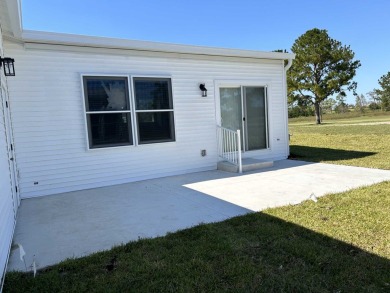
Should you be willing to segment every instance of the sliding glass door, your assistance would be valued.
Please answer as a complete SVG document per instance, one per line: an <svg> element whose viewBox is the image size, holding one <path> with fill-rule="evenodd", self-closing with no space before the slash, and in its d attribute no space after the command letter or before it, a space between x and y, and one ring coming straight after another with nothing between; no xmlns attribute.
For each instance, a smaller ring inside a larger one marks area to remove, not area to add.
<svg viewBox="0 0 390 293"><path fill-rule="evenodd" d="M268 148L268 138L267 107L266 88L257 86L241 86L237 87L220 87L220 94L221 120L221 126L233 130L240 130L241 134L242 148L244 151L259 150Z"/></svg>

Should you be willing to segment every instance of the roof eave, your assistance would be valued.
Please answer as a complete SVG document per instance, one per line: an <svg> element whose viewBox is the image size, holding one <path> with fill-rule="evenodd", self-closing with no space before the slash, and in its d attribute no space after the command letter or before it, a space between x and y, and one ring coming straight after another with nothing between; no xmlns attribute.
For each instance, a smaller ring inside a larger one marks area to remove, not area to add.
<svg viewBox="0 0 390 293"><path fill-rule="evenodd" d="M5 0L8 9L9 25L11 29L11 33L13 38L20 39L21 37L23 28L22 27L21 3L20 0Z"/></svg>
<svg viewBox="0 0 390 293"><path fill-rule="evenodd" d="M290 59L294 59L295 55L290 53L270 52L222 48L174 44L155 42L102 37L90 36L71 34L24 30L21 36L22 42L28 43L62 45L85 47L136 50L140 51L161 52L187 54L202 55L246 58L265 59L283 60Z"/></svg>

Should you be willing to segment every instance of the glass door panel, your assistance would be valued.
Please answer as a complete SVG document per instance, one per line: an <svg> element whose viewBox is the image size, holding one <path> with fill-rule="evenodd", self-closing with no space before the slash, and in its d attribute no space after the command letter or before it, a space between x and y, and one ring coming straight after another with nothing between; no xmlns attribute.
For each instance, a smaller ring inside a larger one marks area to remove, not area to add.
<svg viewBox="0 0 390 293"><path fill-rule="evenodd" d="M254 150L263 149L267 148L267 123L266 110L265 87L244 87L245 120L246 124L245 130L246 144L246 150Z"/></svg>
<svg viewBox="0 0 390 293"><path fill-rule="evenodd" d="M241 140L243 139L242 122L242 107L241 92L241 88L239 87L237 88L220 88L220 96L221 118L221 126L228 129L235 131L239 129L241 132Z"/></svg>

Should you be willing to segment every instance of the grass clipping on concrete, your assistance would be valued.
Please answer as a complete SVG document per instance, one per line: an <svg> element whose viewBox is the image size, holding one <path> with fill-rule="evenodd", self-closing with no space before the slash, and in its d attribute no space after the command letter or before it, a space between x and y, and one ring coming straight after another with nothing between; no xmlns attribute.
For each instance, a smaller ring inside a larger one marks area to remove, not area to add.
<svg viewBox="0 0 390 293"><path fill-rule="evenodd" d="M317 202L307 201L299 205L272 209L235 218L219 223L202 225L155 239L145 239L79 259L69 260L38 272L36 279L25 273L8 273L5 280L4 292L237 292L390 292L390 181L378 184L320 198ZM390 129L385 125L372 125L326 126L294 125L290 128L293 132L292 149L300 157L309 160L390 169L389 151Z"/></svg>

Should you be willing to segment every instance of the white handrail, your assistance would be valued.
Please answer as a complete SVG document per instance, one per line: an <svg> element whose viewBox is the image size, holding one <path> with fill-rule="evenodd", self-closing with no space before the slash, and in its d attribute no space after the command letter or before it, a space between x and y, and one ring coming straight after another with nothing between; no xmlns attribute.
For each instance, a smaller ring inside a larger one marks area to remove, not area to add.
<svg viewBox="0 0 390 293"><path fill-rule="evenodd" d="M237 133L237 138L238 136L237 142L238 154L238 158L239 166L238 164L239 169L239 173L242 173L242 164L241 147L241 138L240 131L238 128Z"/></svg>
<svg viewBox="0 0 390 293"><path fill-rule="evenodd" d="M238 172L242 174L242 168L241 145L241 141L240 130L234 131L217 125L218 156L235 165L238 166Z"/></svg>

